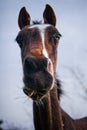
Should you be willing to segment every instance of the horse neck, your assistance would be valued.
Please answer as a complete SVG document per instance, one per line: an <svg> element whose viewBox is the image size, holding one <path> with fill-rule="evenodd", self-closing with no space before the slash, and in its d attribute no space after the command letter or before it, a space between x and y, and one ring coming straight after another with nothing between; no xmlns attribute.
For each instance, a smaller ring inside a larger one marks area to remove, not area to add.
<svg viewBox="0 0 87 130"><path fill-rule="evenodd" d="M39 103L35 102L33 104L34 120L35 130L63 130L62 121L61 113L59 105L58 97L57 88L55 85L52 91L48 92L47 96L42 99Z"/></svg>

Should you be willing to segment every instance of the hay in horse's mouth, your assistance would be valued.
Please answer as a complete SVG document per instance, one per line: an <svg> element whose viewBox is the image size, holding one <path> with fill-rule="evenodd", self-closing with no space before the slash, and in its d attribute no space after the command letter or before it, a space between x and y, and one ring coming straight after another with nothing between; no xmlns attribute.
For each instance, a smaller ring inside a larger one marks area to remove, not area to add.
<svg viewBox="0 0 87 130"><path fill-rule="evenodd" d="M42 99L40 98L42 97L48 92L49 88L48 86L47 89L42 90L44 91L40 91L34 90L26 86L23 88L24 93L28 96L34 100L38 101L38 100Z"/></svg>

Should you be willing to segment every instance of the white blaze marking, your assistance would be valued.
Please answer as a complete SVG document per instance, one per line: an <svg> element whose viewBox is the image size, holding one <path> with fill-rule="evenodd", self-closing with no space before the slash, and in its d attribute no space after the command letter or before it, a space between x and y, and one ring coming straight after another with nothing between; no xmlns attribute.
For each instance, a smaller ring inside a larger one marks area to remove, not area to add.
<svg viewBox="0 0 87 130"><path fill-rule="evenodd" d="M44 40L45 29L50 26L49 24L45 25L47 24L44 24L40 25L33 25L28 28L35 28L35 27L39 29L40 31L41 36L42 40L43 48L43 55L47 58L49 59L47 51L45 45L45 38Z"/></svg>
<svg viewBox="0 0 87 130"><path fill-rule="evenodd" d="M45 31L46 27L50 26L48 25L49 26L45 25L44 25L43 29L40 25L40 31L42 40L43 50L43 54L48 60L48 64L47 69L49 73L53 76L53 65L51 60L48 55L48 53L45 46Z"/></svg>
<svg viewBox="0 0 87 130"><path fill-rule="evenodd" d="M45 35L44 31L41 31L41 35L43 48L43 55L47 58L48 58L48 54L45 46L45 42L44 33Z"/></svg>

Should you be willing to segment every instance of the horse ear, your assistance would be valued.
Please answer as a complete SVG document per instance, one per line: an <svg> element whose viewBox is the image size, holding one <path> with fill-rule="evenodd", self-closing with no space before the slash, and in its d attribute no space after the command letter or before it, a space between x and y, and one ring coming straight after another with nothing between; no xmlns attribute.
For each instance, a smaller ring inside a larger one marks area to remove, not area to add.
<svg viewBox="0 0 87 130"><path fill-rule="evenodd" d="M24 26L29 25L30 25L30 16L28 12L27 12L25 7L22 7L19 13L18 22L18 24L21 30Z"/></svg>
<svg viewBox="0 0 87 130"><path fill-rule="evenodd" d="M45 9L43 13L44 23L46 23L51 24L55 26L56 24L56 17L54 12L51 6L47 4Z"/></svg>

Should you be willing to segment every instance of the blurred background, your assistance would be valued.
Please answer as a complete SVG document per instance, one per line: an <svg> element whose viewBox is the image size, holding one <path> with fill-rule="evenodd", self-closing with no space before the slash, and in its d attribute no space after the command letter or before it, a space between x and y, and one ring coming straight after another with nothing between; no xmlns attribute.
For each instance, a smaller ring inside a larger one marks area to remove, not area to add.
<svg viewBox="0 0 87 130"><path fill-rule="evenodd" d="M15 39L19 31L18 23L17 23L19 11L20 11L21 7L25 6L30 14L32 20L43 20L43 13L45 6L47 3L51 5L55 12L57 19L57 25L56 25L58 29L62 35L58 49L57 77L61 80L62 87L64 94L62 95L60 103L62 108L72 117L75 119L85 116L87 116L87 0L33 0L1 0L0 5L0 124L3 129L6 130L23 129L28 130L34 130L33 123L32 100L26 97L22 91L23 84L22 80L23 76L22 71L22 65L21 60L20 49L15 41Z"/></svg>

